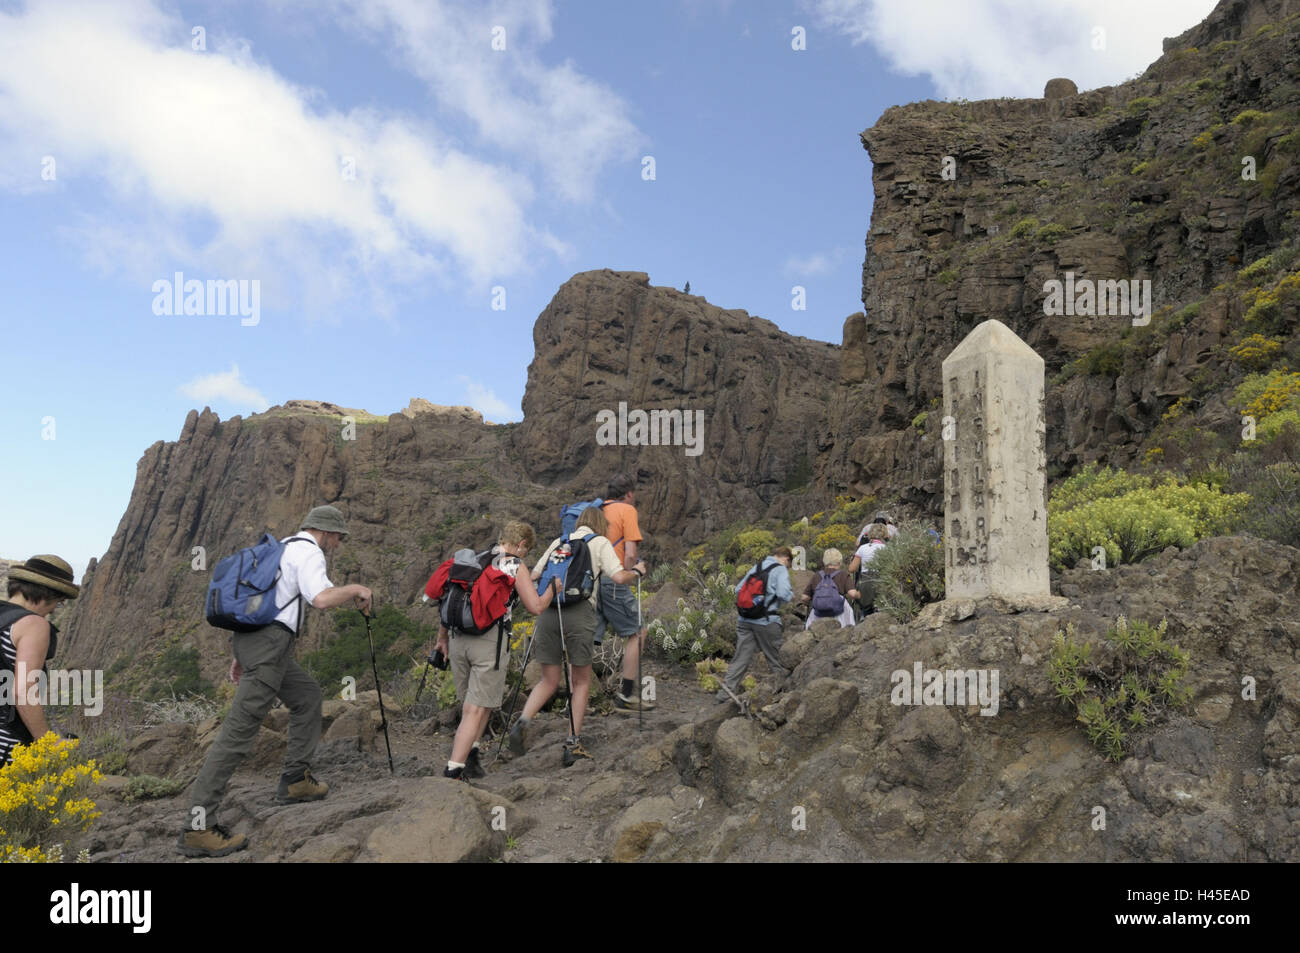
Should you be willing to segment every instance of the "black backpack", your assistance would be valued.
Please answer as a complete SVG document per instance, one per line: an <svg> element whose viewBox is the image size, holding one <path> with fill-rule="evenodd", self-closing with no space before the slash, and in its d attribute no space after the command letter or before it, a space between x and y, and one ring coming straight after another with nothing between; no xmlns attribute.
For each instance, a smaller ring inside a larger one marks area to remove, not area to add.
<svg viewBox="0 0 1300 953"><path fill-rule="evenodd" d="M590 537L564 536L553 550L537 583L539 595L544 594L555 578L561 582L561 589L555 598L561 608L567 608L590 598L595 586L595 580L588 541Z"/></svg>

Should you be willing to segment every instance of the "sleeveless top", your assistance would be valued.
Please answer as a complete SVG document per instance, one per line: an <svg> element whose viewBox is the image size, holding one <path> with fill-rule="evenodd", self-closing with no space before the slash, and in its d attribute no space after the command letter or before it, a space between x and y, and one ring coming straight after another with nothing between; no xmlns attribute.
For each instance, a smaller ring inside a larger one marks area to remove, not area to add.
<svg viewBox="0 0 1300 953"><path fill-rule="evenodd" d="M12 625L21 619L15 619L0 630L0 672L6 673L8 684L6 693L9 697L5 698L0 706L0 765L9 764L13 747L29 743L34 739L19 715L15 704L17 693L24 688L17 684L16 673L17 652L11 636ZM51 624L51 638L46 660L53 657L57 642L57 631ZM11 608L11 604L0 600L0 611Z"/></svg>

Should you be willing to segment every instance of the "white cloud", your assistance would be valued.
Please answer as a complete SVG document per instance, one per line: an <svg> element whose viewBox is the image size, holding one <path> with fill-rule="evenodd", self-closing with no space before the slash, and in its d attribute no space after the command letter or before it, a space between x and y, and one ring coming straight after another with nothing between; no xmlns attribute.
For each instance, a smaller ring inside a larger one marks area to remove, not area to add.
<svg viewBox="0 0 1300 953"><path fill-rule="evenodd" d="M186 396L210 405L219 402L243 409L251 409L258 413L269 409L270 403L262 393L243 380L237 365L233 363L230 370L199 377L180 386L179 391Z"/></svg>
<svg viewBox="0 0 1300 953"><path fill-rule="evenodd" d="M612 161L634 162L644 138L630 119L626 102L607 86L582 74L571 61L547 66L535 51L553 37L554 8L551 0L501 0L489 5L477 0L332 0L334 7L374 36L381 37L397 50L406 69L425 82L441 108L468 117L482 141L541 167L549 189L567 200L589 201L595 194L595 181L600 170ZM505 45L503 50L492 49L496 29ZM314 11L319 0L310 0Z"/></svg>
<svg viewBox="0 0 1300 953"><path fill-rule="evenodd" d="M839 247L826 252L818 252L803 256L793 255L786 259L782 267L786 276L805 277L815 277L828 274L845 262L850 253L849 249Z"/></svg>
<svg viewBox="0 0 1300 953"><path fill-rule="evenodd" d="M854 44L870 43L894 70L907 75L928 75L943 98L1040 97L1047 79L1064 76L1074 80L1081 90L1117 84L1140 72L1161 55L1163 38L1178 35L1202 20L1214 8L1216 0L1064 0L918 0L801 0L803 7L813 13L819 26L846 34ZM1104 29L1105 49L1093 49L1094 29Z"/></svg>
<svg viewBox="0 0 1300 953"><path fill-rule="evenodd" d="M521 419L521 413L517 408L513 409L487 387L461 374L460 379L465 386L466 399L470 406L482 413L485 419L500 423Z"/></svg>
<svg viewBox="0 0 1300 953"><path fill-rule="evenodd" d="M246 43L207 34L207 52L192 51L189 23L145 0L37 0L24 9L0 13L0 188L24 189L39 180L41 155L56 158L58 180L41 185L105 193L105 202L86 203L70 231L94 263L146 283L179 267L200 277L258 277L272 302L294 292L326 311L348 290L376 296L382 309L385 289L439 277L471 287L527 268L537 257L567 253L564 243L529 222L526 209L536 196L530 180L511 166L473 156L433 124L395 110L330 108L322 91L297 87L250 53ZM563 152L556 139L574 130L573 175L588 175L606 157L612 97L565 65L554 72L530 66L544 110L532 123L553 127L536 147ZM531 133L511 119L498 131L505 137ZM507 116L527 112L528 100L508 100ZM343 156L355 158L355 180L341 175ZM476 114L490 116L490 103L477 102ZM489 83L477 95L491 97Z"/></svg>

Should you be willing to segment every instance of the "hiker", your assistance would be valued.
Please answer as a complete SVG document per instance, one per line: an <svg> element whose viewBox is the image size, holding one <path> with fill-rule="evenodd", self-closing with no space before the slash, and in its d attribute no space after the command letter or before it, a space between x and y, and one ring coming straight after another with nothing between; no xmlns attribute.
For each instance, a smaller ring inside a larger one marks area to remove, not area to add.
<svg viewBox="0 0 1300 953"><path fill-rule="evenodd" d="M590 596L572 604L551 606L538 618L533 635L533 651L542 668L542 678L530 693L521 716L509 733L510 750L516 755L524 754L530 721L558 690L566 655L570 666L571 692L569 703L571 718L571 733L564 743L561 763L568 767L578 760L591 757L582 742L581 731L589 695L595 637L600 619L595 603L601 582L607 579L623 584L634 581L646 571L643 561L630 569L623 568L608 537L611 531L601 507L592 506L583 510L569 539L584 541L589 557L593 583ZM556 551L566 541L564 536L553 541L531 572L534 580L542 579ZM566 577L566 587L573 588L576 581Z"/></svg>
<svg viewBox="0 0 1300 953"><path fill-rule="evenodd" d="M610 573L601 578L596 627L596 643L600 642L608 625L617 637L625 639L620 689L614 700L614 711L625 713L654 710L655 703L642 698L641 687L638 682L641 656L644 650L647 628L641 619L637 593ZM612 543L621 568L644 575L644 564L638 562L638 549L642 539L635 505L636 481L630 474L617 474L611 478L602 510L609 527L607 536ZM636 583L639 576L624 576L623 579Z"/></svg>
<svg viewBox="0 0 1300 953"><path fill-rule="evenodd" d="M864 617L875 612L875 602L878 574L869 565L878 552L886 546L889 538L889 525L882 522L873 522L863 529L863 537L865 541L859 546L849 564L848 571L853 578L855 587L859 592L857 603Z"/></svg>
<svg viewBox="0 0 1300 953"><path fill-rule="evenodd" d="M335 587L326 574L326 556L334 554L348 531L342 512L327 505L313 508L301 524L300 532L285 539L274 591L275 605L282 607L272 623L261 628L232 634L233 659L229 676L238 686L218 739L212 744L191 791L191 810L179 840L180 852L189 857L222 856L248 847L246 835L233 835L216 821L217 811L231 776L251 750L263 720L278 696L289 709L288 744L275 799L282 804L319 800L328 794L328 786L311 775L310 765L321 737L322 692L319 683L293 659L294 641L301 628L305 602L321 610L351 604L369 614L372 590L357 583Z"/></svg>
<svg viewBox="0 0 1300 953"><path fill-rule="evenodd" d="M0 671L11 676L9 683L13 697L0 703L0 766L11 763L13 749L37 740L51 730L41 702L30 704L29 687L56 652L57 630L48 620L48 616L67 598L76 598L79 593L71 566L56 555L37 555L10 568L7 581L7 601L0 601ZM17 677L21 668L24 677Z"/></svg>
<svg viewBox="0 0 1300 953"><path fill-rule="evenodd" d="M860 598L860 592L853 587L853 577L842 569L843 557L841 551L835 548L828 548L822 555L822 570L808 581L801 596L801 602L810 603L811 610L807 617L805 629L809 628L816 619L833 618L838 620L841 628L853 626L856 622L853 612L852 601Z"/></svg>
<svg viewBox="0 0 1300 953"><path fill-rule="evenodd" d="M732 694L738 695L740 683L753 659L756 647L763 652L778 679L783 679L792 674L780 663L779 652L782 641L782 624L779 607L794 598L789 572L793 554L789 547L779 545L766 557L748 571L735 588L738 597L737 640L735 652L723 678L724 689L720 689L716 696L718 702L730 701ZM761 590L753 600L752 607L742 605L747 595L752 595L761 583Z"/></svg>
<svg viewBox="0 0 1300 953"><path fill-rule="evenodd" d="M485 568L482 582L496 590L497 603L488 611L491 616L502 613L495 626L478 635L468 633L453 625L450 631L440 616L439 632L436 648L449 662L458 698L462 700L461 719L454 738L451 755L444 770L444 777L466 780L485 776L479 754L480 739L494 710L501 707L506 685L509 655L508 622L517 599L532 614L541 615L551 603L555 592L549 588L544 595L538 595L528 572L519 573L523 559L535 543L535 533L532 525L513 519L505 525L491 554L491 576ZM426 587L426 598L443 598L447 588L435 586L436 572Z"/></svg>
<svg viewBox="0 0 1300 953"><path fill-rule="evenodd" d="M875 531L882 535L882 541L887 542L893 539L899 532L893 517L883 511L878 513L866 524L856 540L856 546L860 547L867 541L868 533L875 527L884 527Z"/></svg>

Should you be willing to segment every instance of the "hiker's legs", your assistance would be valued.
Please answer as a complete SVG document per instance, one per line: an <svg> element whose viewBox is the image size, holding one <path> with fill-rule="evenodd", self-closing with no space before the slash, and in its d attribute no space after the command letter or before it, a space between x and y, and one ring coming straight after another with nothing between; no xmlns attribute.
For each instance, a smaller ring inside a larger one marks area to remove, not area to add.
<svg viewBox="0 0 1300 953"><path fill-rule="evenodd" d="M573 665L570 670L573 695L572 702L574 733L581 736L583 720L589 697L592 669L590 665Z"/></svg>
<svg viewBox="0 0 1300 953"><path fill-rule="evenodd" d="M273 625L247 633L236 633L232 639L234 654L243 670L230 710L222 726L221 733L211 747L191 791L191 806L204 809L197 817L192 810L185 825L193 830L211 828L216 822L217 810L230 778L250 751L262 723L279 693L289 655L292 637L287 631Z"/></svg>
<svg viewBox="0 0 1300 953"><path fill-rule="evenodd" d="M493 709L480 706L467 701L463 704L461 719L454 738L451 761L461 764L465 763L475 742L478 741L487 725Z"/></svg>
<svg viewBox="0 0 1300 953"><path fill-rule="evenodd" d="M454 739L451 759L453 763L464 764L474 743L479 740L488 723L492 711L500 707L504 697L509 654L508 640L494 629L480 636L452 635L449 652L458 694L463 700L461 720Z"/></svg>
<svg viewBox="0 0 1300 953"><path fill-rule="evenodd" d="M290 711L287 747L283 770L285 776L296 777L310 767L321 737L322 707L322 693L319 683L292 658L288 658L278 695Z"/></svg>
<svg viewBox="0 0 1300 953"><path fill-rule="evenodd" d="M599 613L596 620L596 628L602 633L606 625L612 627L616 636L624 639L621 675L622 680L621 693L628 697L640 697L640 686L636 686L639 659L643 650L646 633L638 618L638 608L635 591L630 587L617 584L608 579L602 578L599 593ZM635 686L634 691L626 692L627 685Z"/></svg>
<svg viewBox="0 0 1300 953"><path fill-rule="evenodd" d="M638 670L638 662L644 646L647 630L643 628L633 637L627 638L625 642L622 666L622 679L636 681Z"/></svg>
<svg viewBox="0 0 1300 953"><path fill-rule="evenodd" d="M790 675L790 671L782 665L779 652L783 641L783 634L781 622L774 622L764 625L754 625L754 632L755 640L763 652L772 668L775 675L780 678Z"/></svg>
<svg viewBox="0 0 1300 953"><path fill-rule="evenodd" d="M542 678L529 694L521 718L531 719L557 692L561 676L561 666L542 663Z"/></svg>
<svg viewBox="0 0 1300 953"><path fill-rule="evenodd" d="M752 661L756 648L755 639L749 628L753 625L749 620L738 620L736 650L724 676L723 681L727 688L734 692L738 693L738 687Z"/></svg>

